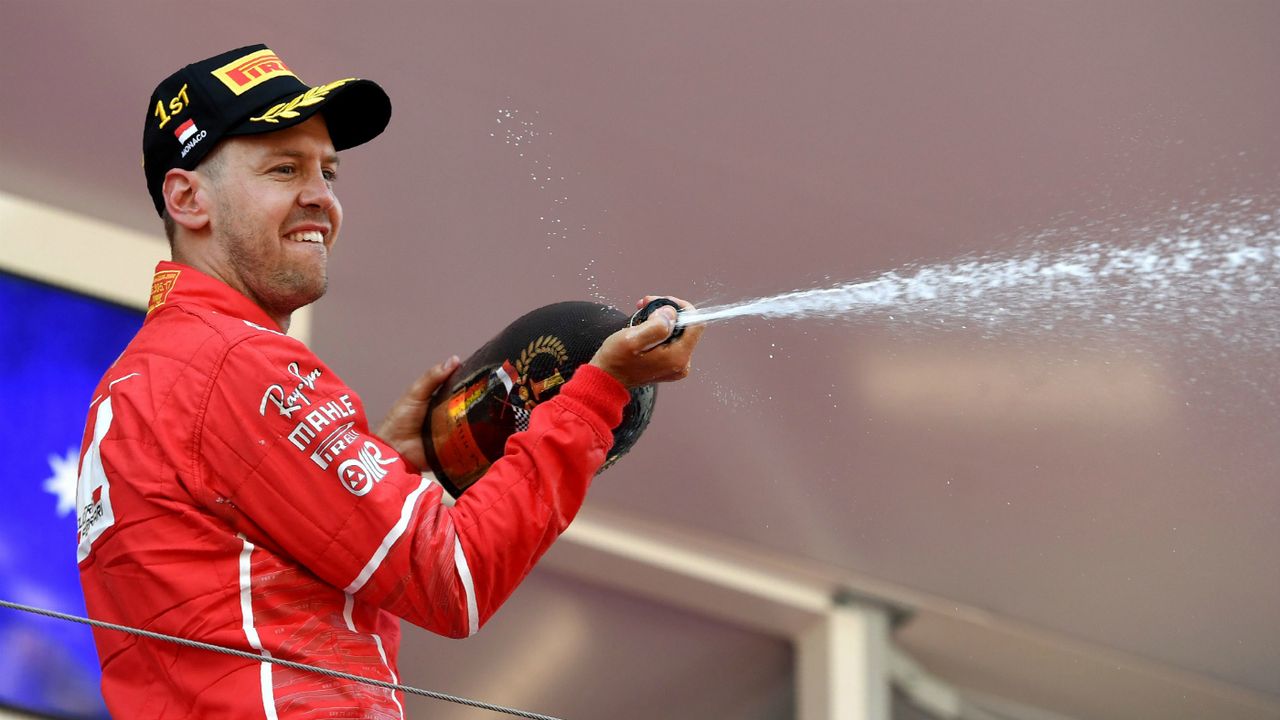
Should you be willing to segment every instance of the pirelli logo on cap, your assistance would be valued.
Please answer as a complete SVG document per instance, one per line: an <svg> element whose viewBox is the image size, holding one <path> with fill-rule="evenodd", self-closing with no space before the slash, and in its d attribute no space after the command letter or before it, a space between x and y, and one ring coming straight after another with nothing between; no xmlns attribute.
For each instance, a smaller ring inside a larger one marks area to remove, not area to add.
<svg viewBox="0 0 1280 720"><path fill-rule="evenodd" d="M268 49L263 49L237 59L213 71L212 74L234 93L238 96L264 82L273 78L285 76L297 77L274 52Z"/></svg>

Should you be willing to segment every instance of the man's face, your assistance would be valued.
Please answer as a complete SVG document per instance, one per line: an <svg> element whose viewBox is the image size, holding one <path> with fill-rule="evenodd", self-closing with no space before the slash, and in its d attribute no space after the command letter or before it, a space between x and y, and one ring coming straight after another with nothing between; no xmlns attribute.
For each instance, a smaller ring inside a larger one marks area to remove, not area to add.
<svg viewBox="0 0 1280 720"><path fill-rule="evenodd" d="M298 125L277 132L228 138L219 147L207 171L213 196L209 228L223 279L278 319L322 296L327 288L327 259L341 226L342 210L333 189L338 160L322 117L318 114Z"/></svg>

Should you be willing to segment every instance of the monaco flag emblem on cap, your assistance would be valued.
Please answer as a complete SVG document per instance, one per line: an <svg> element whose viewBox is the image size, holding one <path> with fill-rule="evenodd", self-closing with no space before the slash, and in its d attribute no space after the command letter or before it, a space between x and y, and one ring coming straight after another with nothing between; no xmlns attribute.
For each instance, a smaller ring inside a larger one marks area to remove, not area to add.
<svg viewBox="0 0 1280 720"><path fill-rule="evenodd" d="M180 145L185 142L191 137L197 133L198 129L195 124L193 119L189 119L177 127L174 132Z"/></svg>

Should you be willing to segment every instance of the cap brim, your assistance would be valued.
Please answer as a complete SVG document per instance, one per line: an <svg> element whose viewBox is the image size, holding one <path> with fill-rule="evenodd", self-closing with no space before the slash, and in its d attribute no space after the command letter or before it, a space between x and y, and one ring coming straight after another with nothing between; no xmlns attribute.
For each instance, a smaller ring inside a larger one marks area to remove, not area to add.
<svg viewBox="0 0 1280 720"><path fill-rule="evenodd" d="M304 122L317 113L321 113L325 119L329 134L335 150L340 151L360 145L378 136L388 125L391 114L391 103L385 91L374 81L353 78L329 90L316 101L305 105L300 103L288 108L287 113L277 113L271 123L248 118L225 135L250 135L278 131ZM279 98L251 117L260 118L263 114L297 100L301 95L291 94Z"/></svg>

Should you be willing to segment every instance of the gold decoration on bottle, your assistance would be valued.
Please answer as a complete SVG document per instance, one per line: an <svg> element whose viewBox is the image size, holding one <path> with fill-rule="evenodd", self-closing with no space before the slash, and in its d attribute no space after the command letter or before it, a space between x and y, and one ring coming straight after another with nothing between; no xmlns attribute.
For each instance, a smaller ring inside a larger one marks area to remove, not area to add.
<svg viewBox="0 0 1280 720"><path fill-rule="evenodd" d="M515 365L518 374L523 377L527 374L535 358L542 355L549 355L553 357L557 365L564 363L569 356L563 343L555 336L545 335L539 337L530 344L521 354Z"/></svg>

